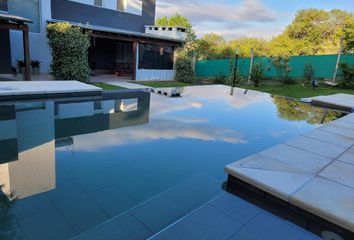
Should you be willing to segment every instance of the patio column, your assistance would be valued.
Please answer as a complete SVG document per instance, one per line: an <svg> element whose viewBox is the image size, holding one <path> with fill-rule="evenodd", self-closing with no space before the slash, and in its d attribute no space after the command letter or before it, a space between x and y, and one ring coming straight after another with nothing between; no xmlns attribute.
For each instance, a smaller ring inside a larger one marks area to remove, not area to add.
<svg viewBox="0 0 354 240"><path fill-rule="evenodd" d="M24 77L25 75L25 80L29 81L31 80L30 63L30 58L29 41L29 30L28 25L24 24L22 27L23 37L23 44L24 54L25 70Z"/></svg>
<svg viewBox="0 0 354 240"><path fill-rule="evenodd" d="M138 43L139 42L135 41L133 43L133 71L132 80L136 80L136 76L137 70L138 59L137 55L138 53L137 49Z"/></svg>

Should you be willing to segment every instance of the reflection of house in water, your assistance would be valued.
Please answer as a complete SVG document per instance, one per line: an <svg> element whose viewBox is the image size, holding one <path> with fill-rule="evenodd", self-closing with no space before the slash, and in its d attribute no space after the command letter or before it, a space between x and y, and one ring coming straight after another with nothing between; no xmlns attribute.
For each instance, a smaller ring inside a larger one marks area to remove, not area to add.
<svg viewBox="0 0 354 240"><path fill-rule="evenodd" d="M49 102L33 102L8 105L0 105L0 185L3 185L3 191L8 195L13 192L20 199L36 194L48 191L55 188L55 145L60 146L72 144L72 136L137 125L147 123L149 119L150 94L146 92L122 92L120 93L109 93L104 95L102 100L88 101L67 101L63 100L59 102L47 101Z"/></svg>
<svg viewBox="0 0 354 240"><path fill-rule="evenodd" d="M14 191L18 198L24 198L31 195L50 190L55 188L55 152L54 129L54 106L53 102L42 102L36 103L17 104L8 106L1 106L0 109L7 109L7 115L13 119L1 119L1 142L7 142L7 145L2 145L0 155L8 157L8 160L2 157L0 167L0 184L3 185L3 190L7 195ZM2 153L9 153L4 155Z"/></svg>

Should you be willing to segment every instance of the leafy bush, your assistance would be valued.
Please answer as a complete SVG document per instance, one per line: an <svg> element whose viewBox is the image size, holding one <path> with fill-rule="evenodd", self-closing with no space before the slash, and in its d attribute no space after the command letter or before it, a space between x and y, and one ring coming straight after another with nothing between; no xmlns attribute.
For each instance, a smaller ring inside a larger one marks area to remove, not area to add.
<svg viewBox="0 0 354 240"><path fill-rule="evenodd" d="M291 75L289 75L292 70L292 69L289 63L289 58L285 56L279 56L272 59L272 64L275 68L279 77L284 84L294 84L296 81L289 76Z"/></svg>
<svg viewBox="0 0 354 240"><path fill-rule="evenodd" d="M353 88L354 90L354 65L347 63L340 63L339 68L339 72L341 79L339 82L340 87L347 88Z"/></svg>
<svg viewBox="0 0 354 240"><path fill-rule="evenodd" d="M227 84L227 80L228 81L226 76L222 73L220 72L218 75L213 78L213 83L218 84Z"/></svg>
<svg viewBox="0 0 354 240"><path fill-rule="evenodd" d="M312 80L314 76L314 70L311 64L305 64L304 69L304 77L303 84L305 85L311 83Z"/></svg>
<svg viewBox="0 0 354 240"><path fill-rule="evenodd" d="M230 73L231 73L229 78L227 79L226 84L232 86L233 84L234 78L235 80L235 84L239 84L241 82L242 78L242 77L241 73L239 69L235 69L235 58L230 58L229 61L229 65Z"/></svg>
<svg viewBox="0 0 354 240"><path fill-rule="evenodd" d="M52 24L48 24L47 29L47 34L49 46L50 46L53 59L51 66L52 73L55 79L68 80L88 81L90 71L88 59L88 50L90 46L90 32L83 33L79 27L74 27L68 23L54 23Z"/></svg>
<svg viewBox="0 0 354 240"><path fill-rule="evenodd" d="M176 71L175 80L181 82L188 83L192 83L192 84L196 82L196 77L195 72L192 66L194 64L193 63L192 59L186 56L179 56L176 61Z"/></svg>
<svg viewBox="0 0 354 240"><path fill-rule="evenodd" d="M259 87L260 83L265 77L265 71L266 69L263 64L259 63L252 66L251 73L250 78L251 76L251 81L253 81L254 85L254 87Z"/></svg>

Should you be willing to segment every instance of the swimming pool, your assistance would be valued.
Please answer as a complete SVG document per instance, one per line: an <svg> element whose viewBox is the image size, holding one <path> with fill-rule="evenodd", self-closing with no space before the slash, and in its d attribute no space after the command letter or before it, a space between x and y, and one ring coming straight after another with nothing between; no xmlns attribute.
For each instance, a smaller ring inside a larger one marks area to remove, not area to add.
<svg viewBox="0 0 354 240"><path fill-rule="evenodd" d="M86 100L63 99L59 101L22 102L0 105L0 183L6 196L1 202L2 235L6 238L20 237L27 239L95 239L89 230L113 220L135 234L118 239L145 239L222 193L222 185L227 177L223 170L225 165L313 129L320 124L341 117L341 113L313 107L296 101L259 92L236 89L234 96L230 96L230 87L216 86L186 87L181 98L174 98L142 92L129 91L105 93L103 99L97 98ZM16 199L10 205L6 199Z"/></svg>

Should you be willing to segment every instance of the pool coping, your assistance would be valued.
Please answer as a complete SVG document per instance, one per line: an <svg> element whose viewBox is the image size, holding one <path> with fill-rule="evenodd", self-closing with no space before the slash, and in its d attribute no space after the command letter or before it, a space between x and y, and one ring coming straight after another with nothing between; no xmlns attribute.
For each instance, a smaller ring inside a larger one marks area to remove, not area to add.
<svg viewBox="0 0 354 240"><path fill-rule="evenodd" d="M96 97L102 95L102 89L88 84L77 81L34 81L30 82L26 81L5 81L0 83L0 102L12 101L29 100L46 99L50 99L77 97Z"/></svg>
<svg viewBox="0 0 354 240"><path fill-rule="evenodd" d="M228 175L227 189L232 192L246 192L260 201L268 202L271 206L289 211L298 213L298 217L306 218L300 222L305 222L302 227L311 228L315 225L323 226L322 230L316 230L316 235L322 231L329 230L343 236L354 238L354 210L351 206L354 201L354 184L350 183L354 180L354 174L350 174L354 169L354 157L352 161L350 156L354 156L354 114L350 114L344 117L322 126L307 134L287 141L264 151L225 166L225 171ZM349 104L341 104L337 99L337 94L326 99L327 104L348 109L354 107ZM354 104L354 96L350 96L352 100Z"/></svg>

